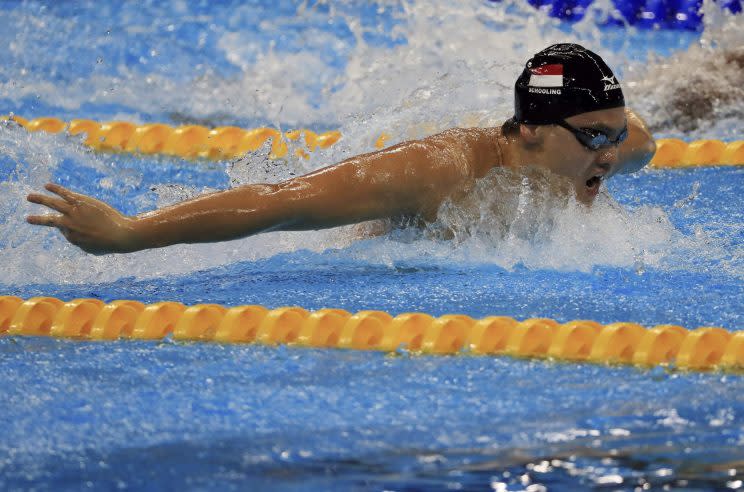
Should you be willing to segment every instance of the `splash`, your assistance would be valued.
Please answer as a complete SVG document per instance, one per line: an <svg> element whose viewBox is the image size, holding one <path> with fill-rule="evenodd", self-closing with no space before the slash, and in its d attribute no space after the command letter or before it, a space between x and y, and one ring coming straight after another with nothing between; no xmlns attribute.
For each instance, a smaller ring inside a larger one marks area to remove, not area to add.
<svg viewBox="0 0 744 492"><path fill-rule="evenodd" d="M463 5L433 0L410 2L380 2L365 10L350 2L304 2L292 12L252 5L211 9L209 15L198 15L166 3L113 10L109 24L101 27L98 9L116 9L95 3L80 4L78 17L34 4L2 12L9 49L0 56L0 96L20 107L40 105L56 113L110 119L112 105L120 118L136 121L198 122L208 124L263 124L281 127L309 126L321 129L339 127L358 139L355 151L366 150L383 129L400 141L455 125L491 125L510 115L513 82L526 58L553 42L579 42L598 50L619 73L628 73L627 97L661 131L692 135L694 131L741 112L739 91L741 32L742 16L729 15L711 2L705 3L705 33L688 53L662 61L651 52L631 57L634 28L619 46L602 47L609 38L597 26L594 19L614 16L612 4L607 0L592 3L589 14L568 32L560 23L519 0ZM705 106L716 106L703 114L684 116L699 98L705 98ZM665 74L636 75L646 67L648 56ZM700 65L711 68L695 75L687 68ZM81 56L71 60L67 52L74 47ZM354 132L354 127L363 122L367 132ZM692 92L684 87L709 88Z"/></svg>
<svg viewBox="0 0 744 492"><path fill-rule="evenodd" d="M423 229L403 228L393 231L386 239L377 239L375 245L359 246L352 249L354 255L372 263L380 262L392 266L399 262L434 262L443 265L453 262L494 264L509 270L522 266L527 268L590 272L595 266L604 265L630 268L641 275L646 268L683 269L692 271L702 268L688 259L715 261L728 255L720 244L701 230L696 237L687 237L676 229L662 208L642 205L631 211L619 205L604 186L591 208L581 204L565 191L571 184L542 169L530 168L517 172L502 168L494 168L482 179L478 181L473 191L459 202L446 201L441 205L437 221Z"/></svg>
<svg viewBox="0 0 744 492"><path fill-rule="evenodd" d="M706 2L703 7L705 30L700 39L687 50L665 59L653 55L647 69L638 74L638 78L629 82L629 87L639 96L639 102L652 131L658 135L684 138L692 135L696 139L708 138L728 140L738 140L744 138L744 130L741 123L744 116L744 15L735 15L721 9L713 2Z"/></svg>
<svg viewBox="0 0 744 492"><path fill-rule="evenodd" d="M181 13L166 3L125 9L108 27L100 27L97 15L72 16L32 4L2 12L10 49L0 56L0 98L21 113L59 111L61 115L212 124L267 124L279 127L341 128L344 138L330 149L312 154L309 160L268 161L266 149L224 165L230 187L253 182L276 182L372 150L372 144L382 131L393 136L389 143L425 136L450 127L499 125L511 112L513 79L531 54L554 42L578 42L590 46L602 46L604 34L588 17L567 33L561 24L517 0L467 5L428 0L417 2L382 2L375 5L375 22L353 2L305 3L290 12L258 12L254 6L216 7L207 14ZM358 240L361 230L377 228L375 224L308 232L271 233L220 244L186 245L128 255L90 256L67 244L56 231L28 227L23 218L34 209L23 198L72 162L94 196L112 196L126 188L133 214L215 190L200 184L150 184L147 173L118 166L119 157L93 154L76 142L57 135L29 134L7 126L0 129L0 152L11 171L0 183L0 209L7 212L0 224L0 246L6 266L2 283L104 281L127 276L146 277L170 275L304 249L374 263L426 260L443 264L453 261L587 271L597 264L633 267L686 265L679 250L717 254L709 245L678 233L660 208L646 207L625 211L604 191L591 211L573 202L557 202L545 189L545 176L513 176L497 171L482 180L465 203L443 203L438 222L423 230L401 227L386 236ZM686 120L656 110L667 106L666 95L647 78L628 85L628 100L650 103L638 108L658 129L687 133ZM706 13L706 31L694 56L729 53L739 34L730 31L735 19ZM610 65L638 74L646 59L634 59L620 50L603 52ZM606 15L612 4L598 1L591 9ZM78 58L66 56L71 47L84 48ZM695 121L726 116L717 110ZM83 12L95 8L93 3L80 5ZM692 77L678 68L679 77Z"/></svg>
<svg viewBox="0 0 744 492"><path fill-rule="evenodd" d="M129 10L109 29L94 26L89 17L72 18L53 12L18 9L2 14L15 32L9 32L10 58L0 73L8 81L0 86L0 96L17 101L33 97L69 112L88 104L116 106L131 120L149 119L148 115L169 115L177 122L196 121L214 124L253 122L282 126L314 125L347 127L356 118L387 111L408 110L411 116L389 128L402 138L433 129L432 125L406 132L412 121L432 120L437 128L461 123L463 118L476 125L495 111L497 119L510 112L512 80L527 57L550 43L567 40L598 44L599 30L585 28L577 34L562 31L559 23L520 1L509 0L499 5L481 4L461 5L429 0L418 2L384 2L376 5L384 24L367 25L368 11L356 7L354 2L334 2L324 7L301 5L294 16L251 5L232 7L226 13L215 6L212 18L197 22L187 16L174 16L173 7L149 5L150 23ZM182 33L186 38L169 50L165 42L176 27L169 22L192 25L192 31ZM76 63L65 56L71 47L84 48L89 56ZM303 43L284 47L277 40L299 32ZM240 27L240 22L260 18L256 31ZM143 44L138 53L129 47L131 43Z"/></svg>

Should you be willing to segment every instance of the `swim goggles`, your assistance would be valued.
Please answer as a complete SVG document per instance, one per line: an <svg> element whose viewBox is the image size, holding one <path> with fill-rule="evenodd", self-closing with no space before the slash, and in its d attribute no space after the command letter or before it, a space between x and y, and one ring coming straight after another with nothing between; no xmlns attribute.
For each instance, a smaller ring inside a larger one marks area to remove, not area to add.
<svg viewBox="0 0 744 492"><path fill-rule="evenodd" d="M586 147L594 151L598 150L602 147L610 145L614 146L618 145L626 139L628 135L628 129L627 124L616 138L612 140L602 131L590 128L577 128L570 125L564 120L559 120L554 123L572 132L579 142Z"/></svg>

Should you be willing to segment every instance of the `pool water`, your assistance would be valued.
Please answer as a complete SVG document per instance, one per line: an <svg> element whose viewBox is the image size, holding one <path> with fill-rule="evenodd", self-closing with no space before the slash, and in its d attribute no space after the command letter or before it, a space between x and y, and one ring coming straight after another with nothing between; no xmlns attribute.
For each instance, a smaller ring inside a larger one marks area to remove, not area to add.
<svg viewBox="0 0 744 492"><path fill-rule="evenodd" d="M437 2L359 4L312 2L192 3L176 2L51 4L0 2L1 35L10 48L0 53L0 106L19 115L152 122L342 130L340 143L309 158L269 161L261 151L234 162L187 162L172 158L93 153L66 135L30 134L12 125L0 126L0 294L199 303L285 305L430 313L597 320L742 329L744 294L744 167L650 170L611 179L592 210L512 189L519 202L503 221L443 208L442 223L460 232L456 241L445 241L420 231L400 230L383 237L357 239L352 229L270 234L219 244L187 245L121 256L90 256L65 243L56 231L39 230L22 222L33 207L22 198L50 179L105 200L130 215L208 191L258 181L276 181L367 151L380 131L389 131L395 142L459 124L496 124L510 114L511 84L525 58L554 40L574 40L597 48L628 82L626 99L666 137L744 139L739 98L684 125L650 110L666 100L660 88L644 92L656 79L645 71L648 65L713 58L737 46L742 18L707 10L703 33L597 27L590 18L567 25L518 2L453 5ZM27 337L1 337L0 490L163 489L228 490L624 490L645 489L720 490L741 488L744 477L744 379L739 375L460 355L442 357L277 347L164 342L85 342ZM495 174L476 192L479 203L495 208L511 181Z"/></svg>

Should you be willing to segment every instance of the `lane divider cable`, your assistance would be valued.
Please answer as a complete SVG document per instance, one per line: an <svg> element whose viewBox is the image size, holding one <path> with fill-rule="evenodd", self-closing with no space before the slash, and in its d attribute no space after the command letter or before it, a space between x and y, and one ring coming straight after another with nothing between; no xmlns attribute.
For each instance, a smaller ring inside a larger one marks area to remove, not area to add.
<svg viewBox="0 0 744 492"><path fill-rule="evenodd" d="M294 306L271 309L258 305L227 307L216 304L199 304L191 306L169 301L146 304L131 300L117 300L107 303L97 299L74 299L68 302L52 297L34 297L26 300L13 296L0 296L0 336L44 336L90 340L117 340L126 339L159 340L169 336L176 340L206 342L301 346L393 352L403 348L412 353L435 354L506 355L515 357L550 358L563 361L634 365L648 367L663 365L689 370L709 370L742 371L744 367L744 330L731 332L719 327L702 327L691 330L670 323L647 328L633 322L621 322L604 325L588 320L576 320L561 324L549 318L535 318L519 321L510 317L494 316L476 319L460 314L449 314L437 317L417 312L404 313L394 316L382 311L365 310L354 313L341 309L328 308L310 311Z"/></svg>

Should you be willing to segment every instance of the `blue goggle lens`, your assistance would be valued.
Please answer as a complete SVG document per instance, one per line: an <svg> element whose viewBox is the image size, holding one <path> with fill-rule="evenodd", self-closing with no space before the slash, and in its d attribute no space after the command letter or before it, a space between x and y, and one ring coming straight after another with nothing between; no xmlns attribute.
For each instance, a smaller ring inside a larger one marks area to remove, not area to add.
<svg viewBox="0 0 744 492"><path fill-rule="evenodd" d="M590 128L577 128L573 127L564 121L557 122L557 124L567 129L573 133L580 143L592 150L597 150L604 146L611 145L617 145L623 142L628 137L628 130L627 125L619 134L616 139L612 140L602 131Z"/></svg>

